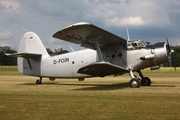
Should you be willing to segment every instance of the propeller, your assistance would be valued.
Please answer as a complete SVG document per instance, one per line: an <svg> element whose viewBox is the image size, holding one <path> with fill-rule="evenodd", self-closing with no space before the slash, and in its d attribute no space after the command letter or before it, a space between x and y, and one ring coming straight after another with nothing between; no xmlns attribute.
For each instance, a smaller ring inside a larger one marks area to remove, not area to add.
<svg viewBox="0 0 180 120"><path fill-rule="evenodd" d="M170 65L170 67L174 67L175 71L176 69L176 68L173 56L174 50L172 50L169 44L169 42L167 37L166 35L167 47L167 51L169 59Z"/></svg>

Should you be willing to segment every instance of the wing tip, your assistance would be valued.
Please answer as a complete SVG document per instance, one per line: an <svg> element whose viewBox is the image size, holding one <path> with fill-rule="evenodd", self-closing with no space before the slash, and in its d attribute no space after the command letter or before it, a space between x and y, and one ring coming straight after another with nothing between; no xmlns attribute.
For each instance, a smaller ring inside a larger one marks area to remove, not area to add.
<svg viewBox="0 0 180 120"><path fill-rule="evenodd" d="M72 26L85 25L91 25L91 23L85 22L79 22L72 25Z"/></svg>

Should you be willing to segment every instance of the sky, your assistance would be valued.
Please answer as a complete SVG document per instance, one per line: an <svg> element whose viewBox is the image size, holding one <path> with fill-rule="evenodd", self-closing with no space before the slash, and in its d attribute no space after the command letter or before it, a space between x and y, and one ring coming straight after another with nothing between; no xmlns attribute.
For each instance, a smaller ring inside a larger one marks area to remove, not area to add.
<svg viewBox="0 0 180 120"><path fill-rule="evenodd" d="M17 50L19 42L23 34L29 31L33 31L39 36L43 43L46 48L55 49L62 48L70 51L69 44L74 50L82 49L77 45L53 38L52 39L52 35L56 32L68 26L78 22L88 22L103 29L126 39L127 39L126 28L127 27L129 31L130 39L132 40L139 39L147 41L153 44L157 42L166 42L166 36L168 37L169 41L172 46L180 45L180 0L0 0L0 46L9 46L13 49Z"/></svg>

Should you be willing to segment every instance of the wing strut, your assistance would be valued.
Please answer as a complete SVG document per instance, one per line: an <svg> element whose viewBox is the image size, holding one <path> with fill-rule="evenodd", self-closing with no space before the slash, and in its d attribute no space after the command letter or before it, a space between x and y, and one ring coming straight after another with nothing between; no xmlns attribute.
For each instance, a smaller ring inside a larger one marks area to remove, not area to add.
<svg viewBox="0 0 180 120"><path fill-rule="evenodd" d="M87 39L90 41L94 41L95 47L97 51L100 61L104 61L103 58L101 50L99 44L98 40L104 36L102 35L98 36L97 36L90 38Z"/></svg>
<svg viewBox="0 0 180 120"><path fill-rule="evenodd" d="M95 46L98 53L98 54L100 61L105 61L103 59L101 50L99 45L98 40L95 40Z"/></svg>

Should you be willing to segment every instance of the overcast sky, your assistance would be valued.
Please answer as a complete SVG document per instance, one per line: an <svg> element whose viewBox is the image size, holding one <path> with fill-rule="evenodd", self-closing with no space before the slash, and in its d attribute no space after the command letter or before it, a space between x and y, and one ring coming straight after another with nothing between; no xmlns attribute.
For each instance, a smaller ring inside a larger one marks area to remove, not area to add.
<svg viewBox="0 0 180 120"><path fill-rule="evenodd" d="M126 31L126 27L128 27L131 40L136 39L140 39L148 41L154 43L161 41L166 41L166 34L168 37L171 45L180 45L180 0L0 0L0 46L9 46L17 51L19 41L24 33L28 31L33 31L40 37L46 48L56 49L63 47L63 49L70 50L69 45L78 50L77 46L69 43L63 42L57 39L52 38L52 35L56 32L72 24L83 21L85 22L89 22L101 28L127 39Z"/></svg>

